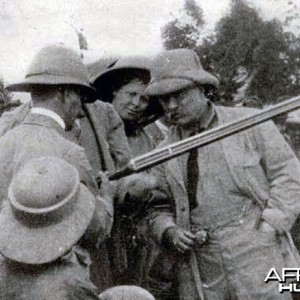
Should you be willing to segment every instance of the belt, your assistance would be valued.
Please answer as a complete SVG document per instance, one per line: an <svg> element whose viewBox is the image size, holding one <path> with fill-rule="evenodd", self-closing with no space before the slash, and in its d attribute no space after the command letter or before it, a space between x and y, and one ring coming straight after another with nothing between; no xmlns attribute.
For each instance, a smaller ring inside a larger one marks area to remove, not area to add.
<svg viewBox="0 0 300 300"><path fill-rule="evenodd" d="M223 221L208 227L195 224L191 224L190 227L190 231L197 236L197 234L200 236L205 235L203 232L207 232L206 233L206 240L209 233L213 233L215 230L226 227L232 225L239 225L243 223L243 222L242 218L250 212L254 207L253 203L252 205L247 206L244 206L241 213L237 216L236 216L232 219Z"/></svg>

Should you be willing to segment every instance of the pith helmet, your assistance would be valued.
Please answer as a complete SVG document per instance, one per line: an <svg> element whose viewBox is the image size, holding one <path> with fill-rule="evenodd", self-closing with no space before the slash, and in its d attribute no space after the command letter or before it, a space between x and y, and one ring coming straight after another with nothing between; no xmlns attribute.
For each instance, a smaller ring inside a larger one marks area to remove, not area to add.
<svg viewBox="0 0 300 300"><path fill-rule="evenodd" d="M79 55L71 49L61 46L51 45L53 46L48 46L41 49L34 58L31 64L23 82L12 84L7 86L7 89L11 91L27 92L31 92L34 86L45 85L68 85L77 87L81 89L86 97L85 102L93 102L96 97L95 91L89 84L89 77L88 72Z"/></svg>
<svg viewBox="0 0 300 300"><path fill-rule="evenodd" d="M76 168L60 158L48 156L34 159L26 163L16 174L13 178L9 186L8 195L8 199L4 200L2 209L0 213L0 224L1 228L0 237L0 251L3 256L14 261L29 264L41 264L50 262L55 260L66 253L82 237L88 226L92 218L95 207L95 198L84 185L80 184L78 172Z"/></svg>
<svg viewBox="0 0 300 300"><path fill-rule="evenodd" d="M172 93L191 86L195 84L200 85L209 85L217 88L219 85L219 80L210 73L204 70L197 55L193 50L187 49L176 49L163 52L156 56L153 60L151 68L151 80L145 92L146 95L153 96L157 96Z"/></svg>

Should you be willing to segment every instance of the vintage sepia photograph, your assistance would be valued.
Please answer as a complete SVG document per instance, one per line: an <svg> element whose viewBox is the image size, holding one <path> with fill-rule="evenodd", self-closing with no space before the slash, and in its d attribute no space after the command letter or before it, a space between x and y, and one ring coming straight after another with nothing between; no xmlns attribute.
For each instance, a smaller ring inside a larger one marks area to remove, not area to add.
<svg viewBox="0 0 300 300"><path fill-rule="evenodd" d="M0 4L0 237L0 300L225 300L300 300L300 0L64 0L2 0Z"/></svg>

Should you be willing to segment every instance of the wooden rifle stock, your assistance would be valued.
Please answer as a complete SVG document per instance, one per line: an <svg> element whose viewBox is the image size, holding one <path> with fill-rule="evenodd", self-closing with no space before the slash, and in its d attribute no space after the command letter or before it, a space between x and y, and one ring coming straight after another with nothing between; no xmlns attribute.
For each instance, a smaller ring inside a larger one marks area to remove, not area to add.
<svg viewBox="0 0 300 300"><path fill-rule="evenodd" d="M255 114L245 117L212 129L177 142L173 143L161 148L154 150L132 159L129 162L125 167L108 176L110 180L115 180L136 173L143 171L166 161L181 155L195 148L202 147L209 144L259 124L271 119L281 114L289 112L294 110L300 108L300 96L296 96L288 100L275 105L269 108L261 110Z"/></svg>

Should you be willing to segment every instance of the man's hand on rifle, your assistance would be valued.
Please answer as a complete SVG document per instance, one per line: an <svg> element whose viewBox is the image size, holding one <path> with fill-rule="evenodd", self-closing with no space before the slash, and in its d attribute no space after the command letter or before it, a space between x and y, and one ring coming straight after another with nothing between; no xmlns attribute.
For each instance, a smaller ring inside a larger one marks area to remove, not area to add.
<svg viewBox="0 0 300 300"><path fill-rule="evenodd" d="M182 228L178 226L173 226L175 227L168 228L164 234L164 238L167 243L168 244L173 246L176 250L180 252L184 252L192 249L193 246L196 240L196 236L189 231L185 230Z"/></svg>

